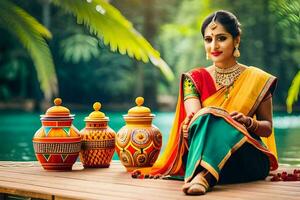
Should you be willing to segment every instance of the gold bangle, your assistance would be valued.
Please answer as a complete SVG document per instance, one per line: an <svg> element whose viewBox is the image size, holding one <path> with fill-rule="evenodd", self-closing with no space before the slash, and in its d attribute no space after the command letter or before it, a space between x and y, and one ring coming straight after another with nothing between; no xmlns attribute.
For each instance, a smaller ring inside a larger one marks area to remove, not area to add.
<svg viewBox="0 0 300 200"><path fill-rule="evenodd" d="M250 116L248 119L250 120L250 124L247 126L246 127L247 131L248 130L253 126L253 120Z"/></svg>
<svg viewBox="0 0 300 200"><path fill-rule="evenodd" d="M256 132L257 128L258 130L259 123L255 120L253 120L255 126L252 132Z"/></svg>
<svg viewBox="0 0 300 200"><path fill-rule="evenodd" d="M257 120L254 119L250 117L249 121L250 119L250 124L245 128L249 131L254 132L258 129L259 124L258 124Z"/></svg>
<svg viewBox="0 0 300 200"><path fill-rule="evenodd" d="M256 120L252 118L250 118L251 122L249 126L247 128L248 131L255 132L258 128L259 124L258 124L257 120Z"/></svg>

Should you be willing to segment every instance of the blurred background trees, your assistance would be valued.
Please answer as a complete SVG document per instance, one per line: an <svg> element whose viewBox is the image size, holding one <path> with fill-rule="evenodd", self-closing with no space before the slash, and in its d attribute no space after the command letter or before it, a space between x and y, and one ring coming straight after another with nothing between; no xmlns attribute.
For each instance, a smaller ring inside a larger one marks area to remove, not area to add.
<svg viewBox="0 0 300 200"><path fill-rule="evenodd" d="M128 103L132 104L134 98L139 95L143 95L146 99L147 106L154 108L164 108L168 106L174 110L172 106L177 97L178 85L180 73L197 66L204 66L211 63L205 60L205 55L200 28L204 17L215 10L222 9L233 11L241 21L243 33L242 37L240 62L248 65L257 66L273 74L278 77L278 85L274 97L274 107L278 110L285 110L288 91L290 84L300 68L300 43L299 20L300 6L297 0L201 0L135 0L109 1L111 5L115 6L154 47L159 50L161 56L173 70L175 78L172 82L168 81L158 68L153 67L151 63L144 63L112 51L104 40L91 34L90 29L78 24L78 18L66 13L63 6L58 7L46 0L32 0L28 1L14 0L12 2L19 6L35 18L52 33L52 39L46 41L52 54L54 66L57 76L59 96L63 98L65 102L81 105L90 104L97 100L118 109L124 104ZM44 97L39 85L33 62L29 55L11 34L0 26L0 102L16 101L24 99L31 99L39 103ZM121 38L123 34L112 24L109 28L116 31L114 37ZM82 0L83 4L93 0ZM294 99L299 95L294 92Z"/></svg>

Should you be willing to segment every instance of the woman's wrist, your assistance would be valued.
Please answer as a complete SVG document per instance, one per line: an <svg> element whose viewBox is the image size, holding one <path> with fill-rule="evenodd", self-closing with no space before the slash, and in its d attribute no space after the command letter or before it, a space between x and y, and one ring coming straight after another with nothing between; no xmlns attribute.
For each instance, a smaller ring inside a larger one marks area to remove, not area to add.
<svg viewBox="0 0 300 200"><path fill-rule="evenodd" d="M250 117L248 117L246 122L245 125L245 126L248 131L255 132L258 128L259 125L257 120L254 119Z"/></svg>
<svg viewBox="0 0 300 200"><path fill-rule="evenodd" d="M251 118L252 119L251 117L246 117L246 122L244 124L246 128L250 127L252 122Z"/></svg>

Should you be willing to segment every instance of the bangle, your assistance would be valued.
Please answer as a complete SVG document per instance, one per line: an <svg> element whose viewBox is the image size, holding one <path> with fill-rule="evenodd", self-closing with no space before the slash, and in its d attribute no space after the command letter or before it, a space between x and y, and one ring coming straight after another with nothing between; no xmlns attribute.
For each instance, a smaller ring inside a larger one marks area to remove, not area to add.
<svg viewBox="0 0 300 200"><path fill-rule="evenodd" d="M246 128L250 127L252 122L251 117L247 117L247 119L245 123L243 124Z"/></svg>
<svg viewBox="0 0 300 200"><path fill-rule="evenodd" d="M247 118L251 121L249 123L245 124L247 129L249 130L253 125L253 119L250 117Z"/></svg>
<svg viewBox="0 0 300 200"><path fill-rule="evenodd" d="M254 127L252 132L254 132L258 129L259 123L255 120L253 120L253 127Z"/></svg>
<svg viewBox="0 0 300 200"><path fill-rule="evenodd" d="M255 132L258 128L259 125L257 121L254 119L250 117L249 116L250 124L246 126L246 128L248 131Z"/></svg>

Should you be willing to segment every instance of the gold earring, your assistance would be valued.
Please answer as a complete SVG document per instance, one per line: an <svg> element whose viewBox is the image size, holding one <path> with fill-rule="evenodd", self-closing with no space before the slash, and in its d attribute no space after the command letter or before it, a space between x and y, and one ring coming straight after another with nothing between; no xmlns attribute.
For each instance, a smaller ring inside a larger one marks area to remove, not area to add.
<svg viewBox="0 0 300 200"><path fill-rule="evenodd" d="M210 57L208 53L206 53L206 60L210 60Z"/></svg>
<svg viewBox="0 0 300 200"><path fill-rule="evenodd" d="M238 44L237 46L236 44L235 49L233 53L233 56L237 58L240 57L240 52L238 48Z"/></svg>

